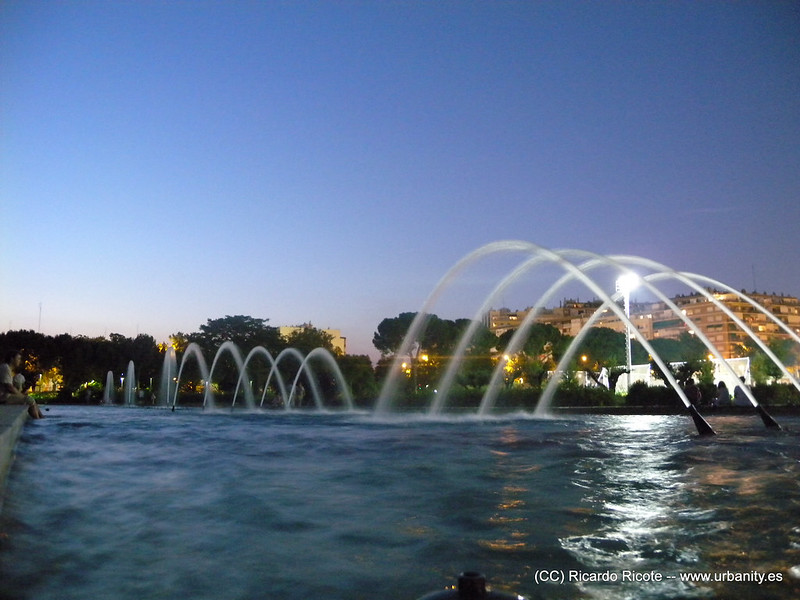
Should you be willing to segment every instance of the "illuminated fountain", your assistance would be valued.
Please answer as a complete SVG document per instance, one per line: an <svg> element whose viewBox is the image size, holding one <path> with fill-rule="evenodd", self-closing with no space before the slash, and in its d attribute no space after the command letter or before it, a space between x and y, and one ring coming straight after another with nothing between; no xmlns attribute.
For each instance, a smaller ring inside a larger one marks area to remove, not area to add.
<svg viewBox="0 0 800 600"><path fill-rule="evenodd" d="M177 386L177 361L175 349L169 345L165 353L162 369L158 399L159 404L164 405L168 405L176 390Z"/></svg>
<svg viewBox="0 0 800 600"><path fill-rule="evenodd" d="M113 403L114 399L114 376L113 372L109 370L107 373L105 387L104 385L103 400L103 404L109 405Z"/></svg>
<svg viewBox="0 0 800 600"><path fill-rule="evenodd" d="M135 370L134 361L130 360L128 364L126 377L125 378L123 388L123 403L127 406L133 406L135 403L135 395L136 389Z"/></svg>
<svg viewBox="0 0 800 600"><path fill-rule="evenodd" d="M225 341L216 352L210 370L200 347L193 342L187 346L180 363L171 402L173 411L178 404L178 391L185 366L189 360L194 360L199 368L203 384L203 408L213 409L217 408L213 388L214 375L219 362L224 354L230 354L235 363L238 375L236 386L231 404L232 409L236 404L241 389L247 409L263 408L269 386L274 376L283 408L287 410L295 407L301 376L305 374L316 408L322 411L325 407L325 402L312 367L312 362L322 362L330 369L346 410L352 410L354 406L351 392L337 363L329 351L323 348L316 348L304 356L299 350L292 348L285 349L274 358L268 350L261 346L254 347L243 359L240 349L233 342ZM248 373L248 368L253 360L260 357L268 361L270 369L258 406L256 401ZM287 387L285 379L279 367L286 359L294 359L299 365L291 387ZM162 382L172 380L167 365L162 374Z"/></svg>
<svg viewBox="0 0 800 600"><path fill-rule="evenodd" d="M616 255L607 256L575 249L551 250L525 241L501 241L482 246L458 261L439 281L415 317L394 359L375 405L376 414L391 413L403 370L401 364L424 334L428 316L439 299L467 268L486 258L505 253L522 254L522 260L499 280L477 308L455 348L437 385L428 412L433 415L445 412L451 391L468 348L481 326L483 317L511 286L526 280L540 267L554 266L563 271L536 300L504 349L504 355L513 355L521 350L538 315L568 284L582 284L602 302L565 350L542 392L533 414L540 416L548 414L555 393L582 342L595 322L605 313L611 312L624 324L626 331L627 390L630 384L631 364L630 342L633 336L649 354L690 415L701 434L714 434L713 430L690 401L663 359L631 321L629 305L631 288L640 286L658 298L702 342L722 373L731 381L739 378L719 351L688 316L657 286L663 282L682 283L711 302L745 333L779 367L786 378L800 391L800 382L757 335L721 301L702 285L709 285L735 295L766 315L793 340L800 345L800 336L766 309L745 295L720 282L705 276L677 271L655 261L634 256ZM213 387L214 376L225 353L234 361L238 376L230 407L235 407L241 396L244 407L251 410L263 408L272 383L281 407L288 411L299 405L299 390L307 387L316 410L324 410L326 402L311 365L321 363L331 374L345 410L352 410L354 405L349 387L334 357L325 349L317 348L305 356L295 348L284 349L275 357L261 345L251 349L245 357L233 342L227 341L216 350L210 369L199 346L193 342L187 346L178 365L175 351L171 348L165 353L159 398L160 404L177 408L179 395L178 390L187 363L194 361L200 374L204 408L217 409ZM488 415L493 411L503 384L504 362L498 360L477 409L477 415ZM267 362L269 370L260 398L256 398L249 373L254 361ZM599 269L612 270L616 276L617 285L614 292L607 292L593 273ZM742 390L767 427L778 427L746 386ZM124 404L134 405L135 378L131 361L124 387ZM297 368L290 384L280 366L291 360ZM640 276L633 267L650 272ZM306 387L300 383L304 374Z"/></svg>
<svg viewBox="0 0 800 600"><path fill-rule="evenodd" d="M437 392L429 411L435 415L445 408L449 393L467 348L479 327L482 317L510 286L529 274L535 268L545 264L558 265L565 273L545 291L532 305L536 307L545 306L566 284L580 282L604 302L570 344L543 393L535 413L541 415L549 409L552 397L566 367L592 324L606 311L612 311L650 354L691 415L700 434L711 434L713 430L693 406L662 359L631 321L627 309L623 310L617 303L631 291L629 286L620 286L612 296L587 274L598 267L614 268L620 277L634 279L663 301L698 337L722 366L735 379L735 374L718 351L691 320L653 284L665 280L679 281L705 296L731 318L780 368L785 376L800 390L800 383L747 325L697 282L712 284L736 294L766 315L800 345L800 337L770 312L746 296L719 282L704 276L675 271L654 261L632 256L605 256L581 250L552 250L524 241L504 241L487 244L466 255L443 276L417 314L394 359L376 406L377 412L389 412L396 395L402 363L424 331L428 317L439 298L464 270L484 258L501 253L522 253L526 258L500 281L475 312L470 324L460 339L444 374L436 387ZM504 365L499 361L492 375L478 410L480 414L487 414L493 407L502 383ZM532 309L517 329L504 353L509 356L520 350L539 310ZM747 398L768 427L779 426L756 401L749 389L744 388ZM655 271L643 278L630 269L631 264ZM577 264L572 262L572 257L583 261Z"/></svg>

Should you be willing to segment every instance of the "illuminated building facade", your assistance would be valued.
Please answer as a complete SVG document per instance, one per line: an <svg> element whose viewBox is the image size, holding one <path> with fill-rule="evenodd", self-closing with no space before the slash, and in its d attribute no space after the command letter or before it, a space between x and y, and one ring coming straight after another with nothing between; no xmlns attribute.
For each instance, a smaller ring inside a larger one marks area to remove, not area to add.
<svg viewBox="0 0 800 600"><path fill-rule="evenodd" d="M728 314L704 295L696 294L677 296L671 299L695 325L715 346L725 358L737 357L740 344L752 348L752 340ZM646 339L676 339L690 328L663 302L633 303L631 307L631 321ZM790 339L790 335L761 311L735 294L710 290L714 297L764 341ZM575 337L603 302L598 301L584 302L565 299L558 308L540 309L535 321L555 326L562 334ZM800 335L800 299L786 295L748 293L749 297L769 311L795 333ZM498 310L490 310L485 319L486 326L498 335L518 327L533 308L517 311L502 308ZM594 327L605 327L625 333L625 325L611 310L605 309L603 314L593 323Z"/></svg>

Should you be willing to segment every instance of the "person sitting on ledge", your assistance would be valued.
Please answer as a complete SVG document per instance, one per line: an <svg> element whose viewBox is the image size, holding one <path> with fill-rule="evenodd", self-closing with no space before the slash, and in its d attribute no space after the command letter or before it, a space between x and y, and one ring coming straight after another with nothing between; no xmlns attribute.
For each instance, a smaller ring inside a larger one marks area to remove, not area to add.
<svg viewBox="0 0 800 600"><path fill-rule="evenodd" d="M38 405L35 400L15 387L14 382L14 372L19 366L22 360L21 354L15 350L7 353L2 364L0 364L0 404L27 404L29 415L35 419L39 419L43 417Z"/></svg>
<svg viewBox="0 0 800 600"><path fill-rule="evenodd" d="M733 402L735 406L744 406L748 407L751 406L751 403L745 392L744 387L746 385L745 381L745 377L742 376L739 378L741 383L735 387L734 392L734 402Z"/></svg>
<svg viewBox="0 0 800 600"><path fill-rule="evenodd" d="M724 381L720 381L718 384L717 394L716 398L713 402L713 406L718 407L726 407L731 405L730 393Z"/></svg>

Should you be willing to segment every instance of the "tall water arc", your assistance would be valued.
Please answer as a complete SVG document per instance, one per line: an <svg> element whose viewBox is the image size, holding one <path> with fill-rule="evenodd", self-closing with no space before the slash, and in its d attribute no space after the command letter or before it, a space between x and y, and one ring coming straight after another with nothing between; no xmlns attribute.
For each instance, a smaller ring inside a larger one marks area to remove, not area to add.
<svg viewBox="0 0 800 600"><path fill-rule="evenodd" d="M437 391L429 409L432 414L444 409L460 363L482 317L504 290L542 264L549 263L559 266L566 272L538 298L506 349L506 353L517 352L539 310L564 286L573 281L580 282L604 302L598 311L608 310L614 313L650 354L690 414L701 434L714 432L692 405L662 359L618 305L620 293L608 294L587 273L599 267L612 267L620 274L634 274L630 266L644 267L656 271L640 278L645 288L659 298L692 330L701 331L654 283L665 280L677 281L704 295L728 315L773 361L796 388L800 389L800 383L752 330L709 292L695 282L702 281L715 284L743 296L728 286L707 277L677 271L651 260L630 256L605 256L576 249L550 250L535 244L514 240L488 244L466 255L441 278L416 315L403 342L394 357L394 362L386 378L376 405L377 413L389 411L397 391L401 363L422 336L428 318L437 300L467 267L488 256L503 252L521 252L527 257L499 281L477 309L467 329L459 340L451 359L436 387ZM498 364L493 373L479 408L479 414L487 414L493 407L502 373L502 365ZM544 391L536 415L546 412L559 378L552 377ZM768 427L779 427L757 402L750 391L745 389L746 396ZM747 298L748 302L766 314L800 345L800 337L752 299ZM734 373L715 346L701 333L698 337L706 347L735 378ZM589 330L585 327L570 345L567 355L574 354L581 340L579 336ZM572 356L566 356L556 370L562 369ZM581 258L583 262L575 265L569 257ZM599 316L599 312L593 316L589 325Z"/></svg>
<svg viewBox="0 0 800 600"><path fill-rule="evenodd" d="M530 247L530 243L518 241L501 241L487 244L471 252L457 262L438 282L423 304L413 321L400 347L396 353L376 403L376 413L384 413L389 411L394 395L396 394L401 364L404 356L408 355L411 347L424 328L429 312L440 296L457 276L465 269L482 258L501 252L507 252L524 251Z"/></svg>
<svg viewBox="0 0 800 600"><path fill-rule="evenodd" d="M210 379L208 367L202 351L199 345L195 343L190 343L186 348L180 362L174 393L172 400L172 407L174 411L177 404L178 397L182 375L188 360L192 359L196 360L202 378L204 389L210 385Z"/></svg>

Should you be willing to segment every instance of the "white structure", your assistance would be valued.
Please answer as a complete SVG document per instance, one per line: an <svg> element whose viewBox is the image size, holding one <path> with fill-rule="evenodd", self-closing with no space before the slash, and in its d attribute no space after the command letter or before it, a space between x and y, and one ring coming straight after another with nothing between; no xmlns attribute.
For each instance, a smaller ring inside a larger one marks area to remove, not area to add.
<svg viewBox="0 0 800 600"><path fill-rule="evenodd" d="M750 359L746 357L725 360L737 377L733 378L729 372L718 359L711 359L714 368L713 373L714 383L724 381L731 393L740 382L739 377L744 377L746 385L752 385L750 370ZM654 374L649 364L632 365L630 376L631 385L637 382L643 382L649 386L665 386L665 383ZM627 394L629 387L626 383L625 378L620 377L615 388L616 393ZM670 363L675 368L683 363Z"/></svg>

